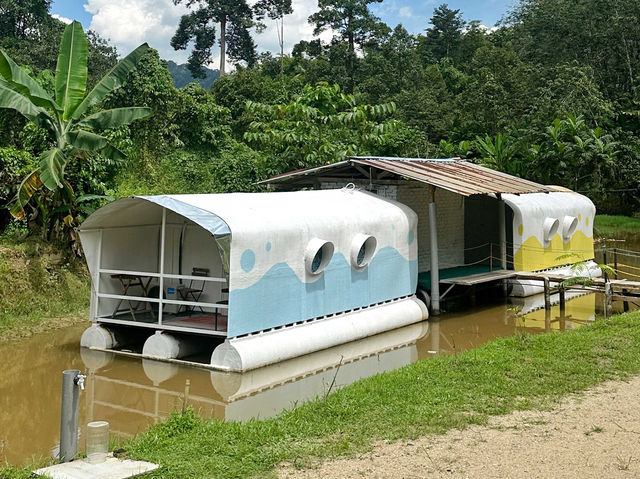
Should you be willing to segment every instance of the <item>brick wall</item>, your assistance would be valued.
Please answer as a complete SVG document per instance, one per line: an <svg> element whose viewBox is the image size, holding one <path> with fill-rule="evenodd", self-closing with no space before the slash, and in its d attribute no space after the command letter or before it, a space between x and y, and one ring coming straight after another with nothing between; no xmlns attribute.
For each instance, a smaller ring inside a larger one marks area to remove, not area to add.
<svg viewBox="0 0 640 479"><path fill-rule="evenodd" d="M456 266L464 263L464 202L462 196L440 189L436 189L436 204L440 269ZM412 185L373 185L372 191L380 196L400 202L412 208L418 216L418 248L419 272L430 271L429 213L428 215L429 192L427 186L416 183ZM321 183L321 189L327 189L343 188L345 183ZM367 189L365 185L357 185L358 188Z"/></svg>

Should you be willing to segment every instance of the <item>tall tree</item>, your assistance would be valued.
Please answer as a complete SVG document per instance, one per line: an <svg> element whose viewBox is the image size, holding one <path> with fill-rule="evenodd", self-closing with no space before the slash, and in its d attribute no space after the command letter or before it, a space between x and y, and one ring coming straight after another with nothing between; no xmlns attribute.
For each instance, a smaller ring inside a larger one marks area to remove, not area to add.
<svg viewBox="0 0 640 479"><path fill-rule="evenodd" d="M109 139L94 132L117 128L149 115L150 109L138 107L121 108L92 112L92 107L103 100L108 94L123 84L128 73L135 68L136 63L148 46L143 44L118 63L91 91L87 93L87 70L88 42L79 22L75 21L65 28L60 45L55 78L55 98L50 95L39 83L13 61L4 51L0 49L0 108L14 110L46 131L53 146L41 154L38 166L24 178L10 207L11 214L18 219L25 219L25 208L30 199L44 186L55 195L62 196L73 205L76 200L71 186L65 178L65 171L72 159L81 159L91 153L97 153L107 158L118 159L126 156L110 143ZM43 202L38 199L45 235L48 234L48 225L45 220L47 210L42 207Z"/></svg>
<svg viewBox="0 0 640 479"><path fill-rule="evenodd" d="M256 61L255 44L252 39L249 30L254 24L254 10L248 5L247 0L174 0L175 5L183 3L196 9L182 16L177 30L171 40L170 45L177 50L185 50L190 42L194 41L194 47L189 57L188 66L195 78L203 78L205 73L202 67L212 60L212 50L216 41L216 25L219 25L220 67L220 76L224 75L227 56L235 62L245 62L252 65Z"/></svg>
<svg viewBox="0 0 640 479"><path fill-rule="evenodd" d="M51 4L51 0L0 0L0 38L5 38L9 37L19 39L24 39L35 29L37 29L48 16L48 12Z"/></svg>
<svg viewBox="0 0 640 479"><path fill-rule="evenodd" d="M291 0L259 0L254 7L258 15L258 19L264 18L265 16L273 20L275 20L280 50L281 74L284 56L284 16L292 13L293 9L291 5Z"/></svg>
<svg viewBox="0 0 640 479"><path fill-rule="evenodd" d="M379 31L380 19L372 14L369 8L369 3L382 3L382 0L318 0L318 6L320 10L309 17L309 22L315 26L313 35L318 35L328 29L335 31L337 39L348 44L347 57L347 66L349 78L348 92L352 92L354 88L354 76L356 55L355 50L356 44L360 47Z"/></svg>
<svg viewBox="0 0 640 479"><path fill-rule="evenodd" d="M466 24L462 17L459 9L453 10L449 8L447 4L442 4L435 9L430 21L432 26L426 30L427 34L427 42L432 52L438 60L445 57L453 57L456 49L462 38L464 29Z"/></svg>

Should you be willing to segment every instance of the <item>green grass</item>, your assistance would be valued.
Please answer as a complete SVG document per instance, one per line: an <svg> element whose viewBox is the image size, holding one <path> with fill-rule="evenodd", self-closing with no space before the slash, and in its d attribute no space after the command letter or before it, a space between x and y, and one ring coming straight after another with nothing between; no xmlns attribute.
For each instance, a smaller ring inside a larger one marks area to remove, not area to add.
<svg viewBox="0 0 640 479"><path fill-rule="evenodd" d="M430 433L443 433L452 428L463 428L471 424L484 424L490 415L505 414L514 410L550 408L561 397L611 379L624 379L640 371L640 313L630 313L598 322L573 331L532 336L524 334L496 340L476 349L452 356L427 359L394 371L362 380L333 393L328 397L304 404L273 419L239 423L200 419L191 410L174 416L124 444L130 457L159 462L163 468L144 476L148 478L237 478L269 475L278 463L289 462L301 467L307 467L319 458L343 456L370 449L374 441L408 439ZM0 469L0 476L12 479L27 477L25 469Z"/></svg>
<svg viewBox="0 0 640 479"><path fill-rule="evenodd" d="M1 235L0 240L0 342L25 336L37 331L73 324L87 317L90 287L88 274L80 259L67 258L60 254L56 247L34 238L20 239L19 235Z"/></svg>
<svg viewBox="0 0 640 479"><path fill-rule="evenodd" d="M598 236L603 237L610 236L614 236L622 234L635 233L640 233L640 219L632 217L607 215L596 215L595 217L594 228Z"/></svg>
<svg viewBox="0 0 640 479"><path fill-rule="evenodd" d="M160 463L163 468L145 477L250 477L267 473L282 461L304 466L314 459L346 455L372 448L373 441L406 439L430 433L442 433L450 429L485 423L489 415L504 414L517 409L548 408L560 397L610 379L623 379L640 371L640 312L608 319L574 331L533 336L521 335L497 340L477 349L454 356L434 358L418 362L398 370L362 380L323 399L305 404L274 419L239 423L200 419L191 412L175 416L134 439L125 446L131 456Z"/></svg>

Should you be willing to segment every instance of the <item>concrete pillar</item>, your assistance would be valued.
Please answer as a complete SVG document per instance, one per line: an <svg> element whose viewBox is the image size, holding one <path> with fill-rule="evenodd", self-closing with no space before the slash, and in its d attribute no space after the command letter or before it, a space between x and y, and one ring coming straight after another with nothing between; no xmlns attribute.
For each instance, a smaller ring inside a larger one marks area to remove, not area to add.
<svg viewBox="0 0 640 479"><path fill-rule="evenodd" d="M432 186L431 191L429 207L429 220L430 242L430 265L431 287L431 311L433 315L438 315L440 311L439 274L438 242L437 233L436 205L435 202L435 188Z"/></svg>

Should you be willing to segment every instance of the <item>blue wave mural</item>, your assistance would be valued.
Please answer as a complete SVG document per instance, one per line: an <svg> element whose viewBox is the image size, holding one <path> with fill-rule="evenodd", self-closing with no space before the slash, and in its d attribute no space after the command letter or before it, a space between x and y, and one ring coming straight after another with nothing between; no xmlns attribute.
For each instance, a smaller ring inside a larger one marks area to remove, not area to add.
<svg viewBox="0 0 640 479"><path fill-rule="evenodd" d="M361 271L354 270L341 252L335 254L319 279L312 283L306 283L300 280L290 266L286 262L278 263L271 267L259 281L248 288L231 290L229 301L229 316L228 336L232 337L357 308L412 294L416 291L418 262L405 259L395 248L385 247L378 251L367 268Z"/></svg>

